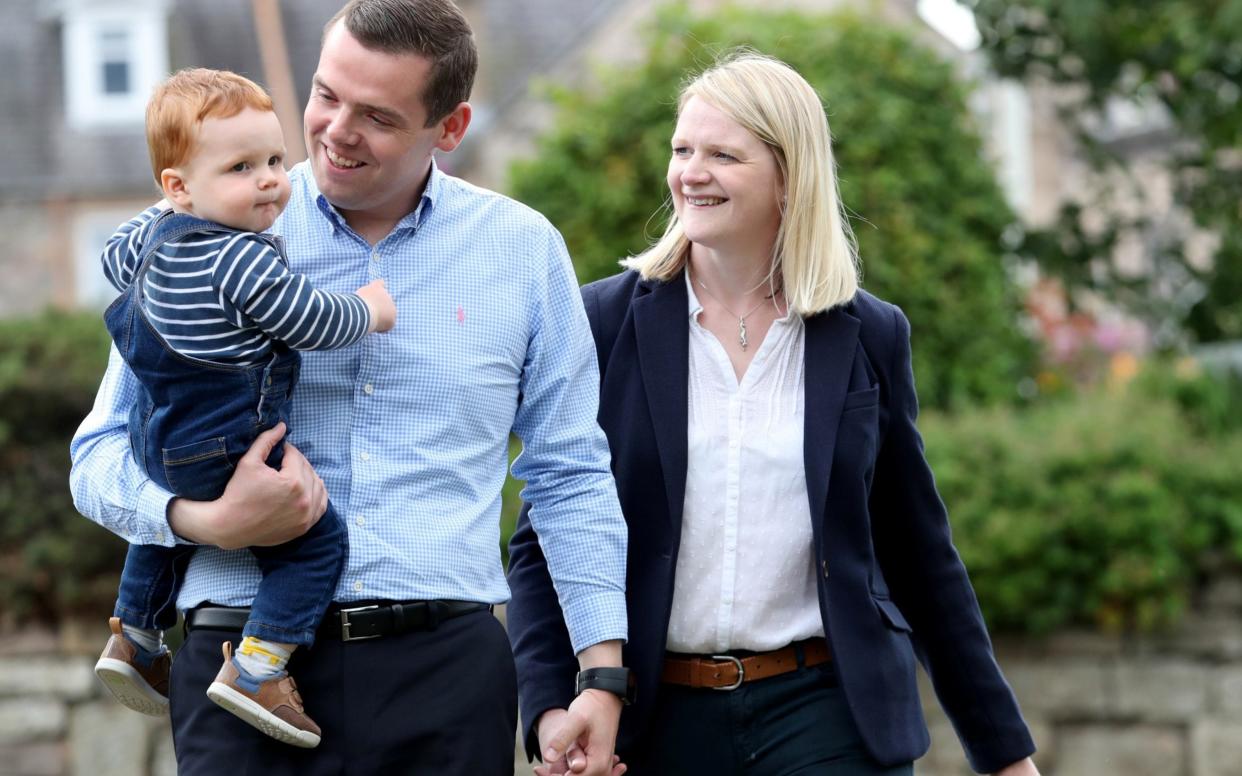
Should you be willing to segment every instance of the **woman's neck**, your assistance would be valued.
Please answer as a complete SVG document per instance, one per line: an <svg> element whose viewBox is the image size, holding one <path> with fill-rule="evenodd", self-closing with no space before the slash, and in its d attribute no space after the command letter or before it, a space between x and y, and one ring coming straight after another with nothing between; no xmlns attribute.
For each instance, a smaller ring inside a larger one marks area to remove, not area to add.
<svg viewBox="0 0 1242 776"><path fill-rule="evenodd" d="M769 280L771 265L770 256L757 259L753 256L726 253L691 243L689 255L690 272L694 283L706 286L720 301L742 303L754 298L771 296L773 291L772 284ZM774 278L775 284L779 287L780 279Z"/></svg>

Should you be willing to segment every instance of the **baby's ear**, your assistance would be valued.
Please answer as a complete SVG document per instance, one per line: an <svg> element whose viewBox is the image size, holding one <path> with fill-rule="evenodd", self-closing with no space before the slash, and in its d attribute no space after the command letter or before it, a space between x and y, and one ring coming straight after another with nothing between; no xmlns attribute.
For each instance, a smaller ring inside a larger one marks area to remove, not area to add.
<svg viewBox="0 0 1242 776"><path fill-rule="evenodd" d="M166 198L175 205L187 209L192 206L191 196L186 186L186 181L180 169L176 168L167 168L162 171L160 176L161 188Z"/></svg>

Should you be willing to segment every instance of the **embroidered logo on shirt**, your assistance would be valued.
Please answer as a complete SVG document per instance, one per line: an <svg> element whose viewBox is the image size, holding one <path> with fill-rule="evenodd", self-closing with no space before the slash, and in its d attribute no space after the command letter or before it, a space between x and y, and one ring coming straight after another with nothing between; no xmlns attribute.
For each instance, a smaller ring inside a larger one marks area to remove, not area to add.
<svg viewBox="0 0 1242 776"><path fill-rule="evenodd" d="M465 318L465 313L463 308L460 304L456 311L456 319L459 324L464 324Z"/></svg>

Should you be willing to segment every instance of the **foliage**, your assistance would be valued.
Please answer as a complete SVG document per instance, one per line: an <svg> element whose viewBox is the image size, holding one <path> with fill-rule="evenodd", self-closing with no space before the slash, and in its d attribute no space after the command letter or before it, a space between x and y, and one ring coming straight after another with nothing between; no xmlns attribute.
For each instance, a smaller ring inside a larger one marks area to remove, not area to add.
<svg viewBox="0 0 1242 776"><path fill-rule="evenodd" d="M630 70L603 72L595 89L557 91L555 129L541 140L536 158L515 165L510 176L513 194L547 215L564 233L583 283L615 273L618 259L640 251L663 230L669 136L675 121L675 99L683 77L706 68L721 51L742 44L785 60L802 73L826 99L840 173L843 199L853 209L868 290L901 306L912 320L920 395L926 404L943 407L1014 397L1019 379L1028 373L1032 351L1019 328L1018 297L1002 262L1002 234L1013 220L986 161L966 107L966 93L949 64L905 34L850 15L821 15L725 8L705 17L692 16L683 4L664 8L650 33L642 63Z"/></svg>
<svg viewBox="0 0 1242 776"><path fill-rule="evenodd" d="M952 519L955 541L970 571L988 622L995 630L1039 633L1070 625L1088 625L1110 630L1149 630L1172 624L1191 604L1210 557L1223 550L1234 569L1242 565L1242 483L1237 476L1237 461L1242 459L1242 433L1208 429L1204 423L1219 405L1219 387L1208 377L1162 364L1126 387L1114 387L1021 411L993 409L951 417L927 417L923 423L928 453Z"/></svg>
<svg viewBox="0 0 1242 776"><path fill-rule="evenodd" d="M985 50L999 74L1020 78L1041 78L1063 86L1063 117L1072 125L1099 172L1102 201L1088 211L1097 224L1086 230L1087 211L1077 204L1068 205L1052 228L1030 234L1021 250L1068 280L1072 288L1102 290L1149 317L1170 316L1198 341L1242 338L1242 309L1235 303L1242 291L1242 225L1238 218L1238 203L1242 198L1242 51L1236 32L1242 28L1242 0L1181 1L1152 3L1141 0L961 0L975 11ZM1187 258L1188 233L1176 234L1151 218L1127 216L1117 203L1149 192L1151 180L1130 178L1124 187L1126 161L1089 131L1110 101L1157 109L1170 120L1173 140L1162 143L1161 156L1174 184L1173 199L1191 214L1196 225L1219 236L1210 269L1201 268ZM1127 277L1101 260L1125 234L1140 234L1153 271L1148 278ZM1151 310L1153 299L1162 300L1163 310Z"/></svg>
<svg viewBox="0 0 1242 776"><path fill-rule="evenodd" d="M77 515L68 491L69 439L90 408L106 363L109 339L99 316L48 313L37 319L0 322L0 591L5 621L35 620L54 621L70 613L89 613L100 618L110 614L125 550L125 542Z"/></svg>

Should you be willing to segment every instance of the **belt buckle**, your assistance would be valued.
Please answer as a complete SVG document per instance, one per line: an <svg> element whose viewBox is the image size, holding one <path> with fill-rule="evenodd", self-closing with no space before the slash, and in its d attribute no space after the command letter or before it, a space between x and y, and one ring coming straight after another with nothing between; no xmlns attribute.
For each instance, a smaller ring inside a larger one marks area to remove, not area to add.
<svg viewBox="0 0 1242 776"><path fill-rule="evenodd" d="M712 655L711 659L717 661L732 662L737 668L738 676L735 682L725 686L711 687L710 689L721 691L731 691L736 689L741 686L745 678L745 672L744 667L740 659L731 655Z"/></svg>
<svg viewBox="0 0 1242 776"><path fill-rule="evenodd" d="M364 606L339 610L341 629L341 641L348 642L378 638L382 634L375 634L360 636L353 636L350 632L351 625L348 614L362 611L379 609L378 605Z"/></svg>

